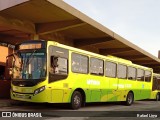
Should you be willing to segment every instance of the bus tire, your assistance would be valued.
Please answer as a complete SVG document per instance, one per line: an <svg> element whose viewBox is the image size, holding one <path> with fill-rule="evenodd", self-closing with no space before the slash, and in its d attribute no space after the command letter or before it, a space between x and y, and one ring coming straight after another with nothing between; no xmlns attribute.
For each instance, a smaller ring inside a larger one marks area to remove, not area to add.
<svg viewBox="0 0 160 120"><path fill-rule="evenodd" d="M71 108L75 110L80 108L82 105L82 96L80 92L78 91L74 91L71 98L71 102L70 105L71 103Z"/></svg>
<svg viewBox="0 0 160 120"><path fill-rule="evenodd" d="M132 104L134 101L134 96L132 92L129 92L127 96L125 104L128 106L132 105Z"/></svg>
<svg viewBox="0 0 160 120"><path fill-rule="evenodd" d="M158 92L156 95L156 101L159 101L160 99L160 94Z"/></svg>

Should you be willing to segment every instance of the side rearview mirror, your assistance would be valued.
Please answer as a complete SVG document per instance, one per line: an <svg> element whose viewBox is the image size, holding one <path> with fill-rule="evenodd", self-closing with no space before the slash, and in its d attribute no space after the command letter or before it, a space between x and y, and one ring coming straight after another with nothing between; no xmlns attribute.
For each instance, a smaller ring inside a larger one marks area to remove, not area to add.
<svg viewBox="0 0 160 120"><path fill-rule="evenodd" d="M8 68L9 70L9 75L13 75L13 73L12 68Z"/></svg>

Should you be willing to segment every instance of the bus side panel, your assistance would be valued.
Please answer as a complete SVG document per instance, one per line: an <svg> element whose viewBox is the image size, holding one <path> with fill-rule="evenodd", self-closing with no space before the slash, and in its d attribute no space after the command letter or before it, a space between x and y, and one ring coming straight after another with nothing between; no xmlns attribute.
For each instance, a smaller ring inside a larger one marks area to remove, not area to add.
<svg viewBox="0 0 160 120"><path fill-rule="evenodd" d="M120 95L120 91L118 91L118 79L116 78L110 78L106 77L107 82L108 80L109 85L107 89L107 91L108 97L106 101L118 101L120 98L121 100Z"/></svg>
<svg viewBox="0 0 160 120"><path fill-rule="evenodd" d="M159 90L156 90L151 92L150 99L156 99L156 96L158 92L160 92Z"/></svg>
<svg viewBox="0 0 160 120"><path fill-rule="evenodd" d="M144 85L144 90L145 88L144 95L145 99L149 99L151 95L152 89L152 83L150 82L145 82Z"/></svg>

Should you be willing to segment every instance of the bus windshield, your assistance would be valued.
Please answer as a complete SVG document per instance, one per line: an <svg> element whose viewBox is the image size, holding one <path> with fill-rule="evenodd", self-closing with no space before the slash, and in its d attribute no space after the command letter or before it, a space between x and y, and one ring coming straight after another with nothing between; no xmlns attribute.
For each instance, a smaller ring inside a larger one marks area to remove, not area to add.
<svg viewBox="0 0 160 120"><path fill-rule="evenodd" d="M19 52L14 54L13 69L13 79L41 79L45 77L46 75L46 54L43 52L38 52L34 51L32 52Z"/></svg>

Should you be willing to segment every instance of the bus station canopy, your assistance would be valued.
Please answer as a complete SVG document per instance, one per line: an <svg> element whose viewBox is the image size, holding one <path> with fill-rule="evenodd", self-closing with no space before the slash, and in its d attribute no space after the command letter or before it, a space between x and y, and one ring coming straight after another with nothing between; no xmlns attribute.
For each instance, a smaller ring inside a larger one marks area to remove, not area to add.
<svg viewBox="0 0 160 120"><path fill-rule="evenodd" d="M7 42L13 44L32 38L32 36L40 36L40 38L44 38L48 36L55 36L59 39L64 39L62 43L64 44L68 44L75 47L87 50L98 53L104 55L111 55L119 57L130 60L134 63L145 66L153 68L155 72L160 72L160 60L156 57L137 46L105 27L74 8L64 2L60 0L0 0L0 42ZM157 53L158 55L158 50Z"/></svg>

